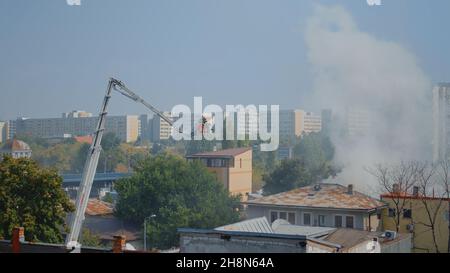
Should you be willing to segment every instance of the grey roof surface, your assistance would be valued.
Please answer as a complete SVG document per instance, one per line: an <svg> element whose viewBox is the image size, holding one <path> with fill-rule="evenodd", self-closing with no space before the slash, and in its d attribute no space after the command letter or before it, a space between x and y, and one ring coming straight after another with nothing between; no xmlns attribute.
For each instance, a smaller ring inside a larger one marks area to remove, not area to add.
<svg viewBox="0 0 450 273"><path fill-rule="evenodd" d="M323 227L309 226L305 226L293 225L285 220L279 219L272 224L272 228L275 233L279 234L300 235L304 235L304 236L316 238L327 235L335 231L337 228Z"/></svg>
<svg viewBox="0 0 450 273"><path fill-rule="evenodd" d="M232 224L216 228L215 229L215 230L222 231L240 231L245 232L266 233L274 233L271 226L265 216L260 218L258 218L247 220Z"/></svg>

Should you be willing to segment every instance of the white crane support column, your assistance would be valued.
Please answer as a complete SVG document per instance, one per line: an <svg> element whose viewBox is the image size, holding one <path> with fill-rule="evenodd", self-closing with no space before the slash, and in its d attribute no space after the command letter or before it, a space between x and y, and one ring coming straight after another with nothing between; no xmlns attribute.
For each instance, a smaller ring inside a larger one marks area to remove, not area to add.
<svg viewBox="0 0 450 273"><path fill-rule="evenodd" d="M140 102L149 109L171 125L173 125L172 120L167 117L160 111L145 101L129 89L120 81L113 78L110 78L99 116L98 123L94 135L93 142L89 150L83 173L81 182L78 190L76 202L75 204L76 210L70 221L70 232L66 238L66 248L75 253L80 251L81 244L78 241L85 215L84 215L88 204L89 198L97 167L101 150L101 141L105 130L105 126L108 104L112 94L113 89L136 102Z"/></svg>
<svg viewBox="0 0 450 273"><path fill-rule="evenodd" d="M112 89L114 86L114 80L110 79L101 109L98 122L94 136L93 142L88 152L88 156L85 164L81 182L79 188L75 205L76 209L75 213L72 217L70 224L70 232L66 239L66 247L69 249L79 249L81 245L78 242L78 240L84 219L84 215L89 199L89 197L97 167L100 153L101 151L101 142L105 128L105 124L108 104L111 97Z"/></svg>

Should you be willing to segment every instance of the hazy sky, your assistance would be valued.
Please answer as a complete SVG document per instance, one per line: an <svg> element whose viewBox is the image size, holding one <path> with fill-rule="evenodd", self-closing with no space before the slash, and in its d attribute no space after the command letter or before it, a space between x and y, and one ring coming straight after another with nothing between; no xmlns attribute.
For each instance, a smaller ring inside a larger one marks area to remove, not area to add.
<svg viewBox="0 0 450 273"><path fill-rule="evenodd" d="M399 43L416 55L419 64L433 82L450 81L450 16L450 0L384 0L381 7L369 7L365 0L128 0L82 0L82 6L68 6L64 0L0 0L0 120L19 116L38 117L55 117L66 111L77 109L91 111L97 115L109 75L117 77L142 96L159 108L169 110L177 103L193 106L193 96L204 96L204 103L224 104L278 104L283 108L313 108L308 104L312 83L310 66L308 62L305 41L305 24L315 4L340 5L350 12L360 29L380 39ZM110 114L138 114L147 112L145 108L117 95L112 101Z"/></svg>

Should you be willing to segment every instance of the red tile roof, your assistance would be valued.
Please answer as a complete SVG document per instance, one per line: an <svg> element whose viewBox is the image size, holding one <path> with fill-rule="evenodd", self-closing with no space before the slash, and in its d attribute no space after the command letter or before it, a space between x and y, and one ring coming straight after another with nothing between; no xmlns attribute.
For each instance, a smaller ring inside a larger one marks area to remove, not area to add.
<svg viewBox="0 0 450 273"><path fill-rule="evenodd" d="M26 143L22 141L15 139L9 141L3 146L2 150L5 151L12 151L10 152L18 151L22 151L31 150L30 146Z"/></svg>
<svg viewBox="0 0 450 273"><path fill-rule="evenodd" d="M113 206L110 204L97 199L89 199L85 214L93 216L110 215L113 214Z"/></svg>
<svg viewBox="0 0 450 273"><path fill-rule="evenodd" d="M247 147L243 148L239 148L229 149L217 151L209 152L199 153L192 155L186 157L233 157L241 154L251 150L251 148Z"/></svg>
<svg viewBox="0 0 450 273"><path fill-rule="evenodd" d="M310 186L296 189L291 191L263 197L245 202L246 204L253 205L287 206L294 207L326 208L331 209L367 210L371 210L386 206L386 204L376 199L361 193L353 191L353 194L349 194L347 187L337 184L321 184L320 190L316 191L313 186Z"/></svg>
<svg viewBox="0 0 450 273"><path fill-rule="evenodd" d="M93 137L89 135L87 136L78 136L74 137L75 141L79 143L83 143L92 144L93 141Z"/></svg>

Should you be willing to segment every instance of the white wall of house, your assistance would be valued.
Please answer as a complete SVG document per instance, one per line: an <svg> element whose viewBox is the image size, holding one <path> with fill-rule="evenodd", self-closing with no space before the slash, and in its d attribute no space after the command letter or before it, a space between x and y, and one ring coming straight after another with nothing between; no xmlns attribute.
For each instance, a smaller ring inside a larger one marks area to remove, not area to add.
<svg viewBox="0 0 450 273"><path fill-rule="evenodd" d="M353 228L358 229L364 229L364 217L368 217L368 213L364 212L345 210L319 209L297 208L270 206L264 206L248 205L246 212L247 218L250 219L257 218L265 216L269 220L270 224L274 218L275 214L277 218L284 218L285 214L287 219L291 224L298 225L322 226L327 227L336 227L336 216L342 219L342 227L347 227L346 224L347 217L353 218ZM308 217L310 219L309 224L307 221Z"/></svg>

